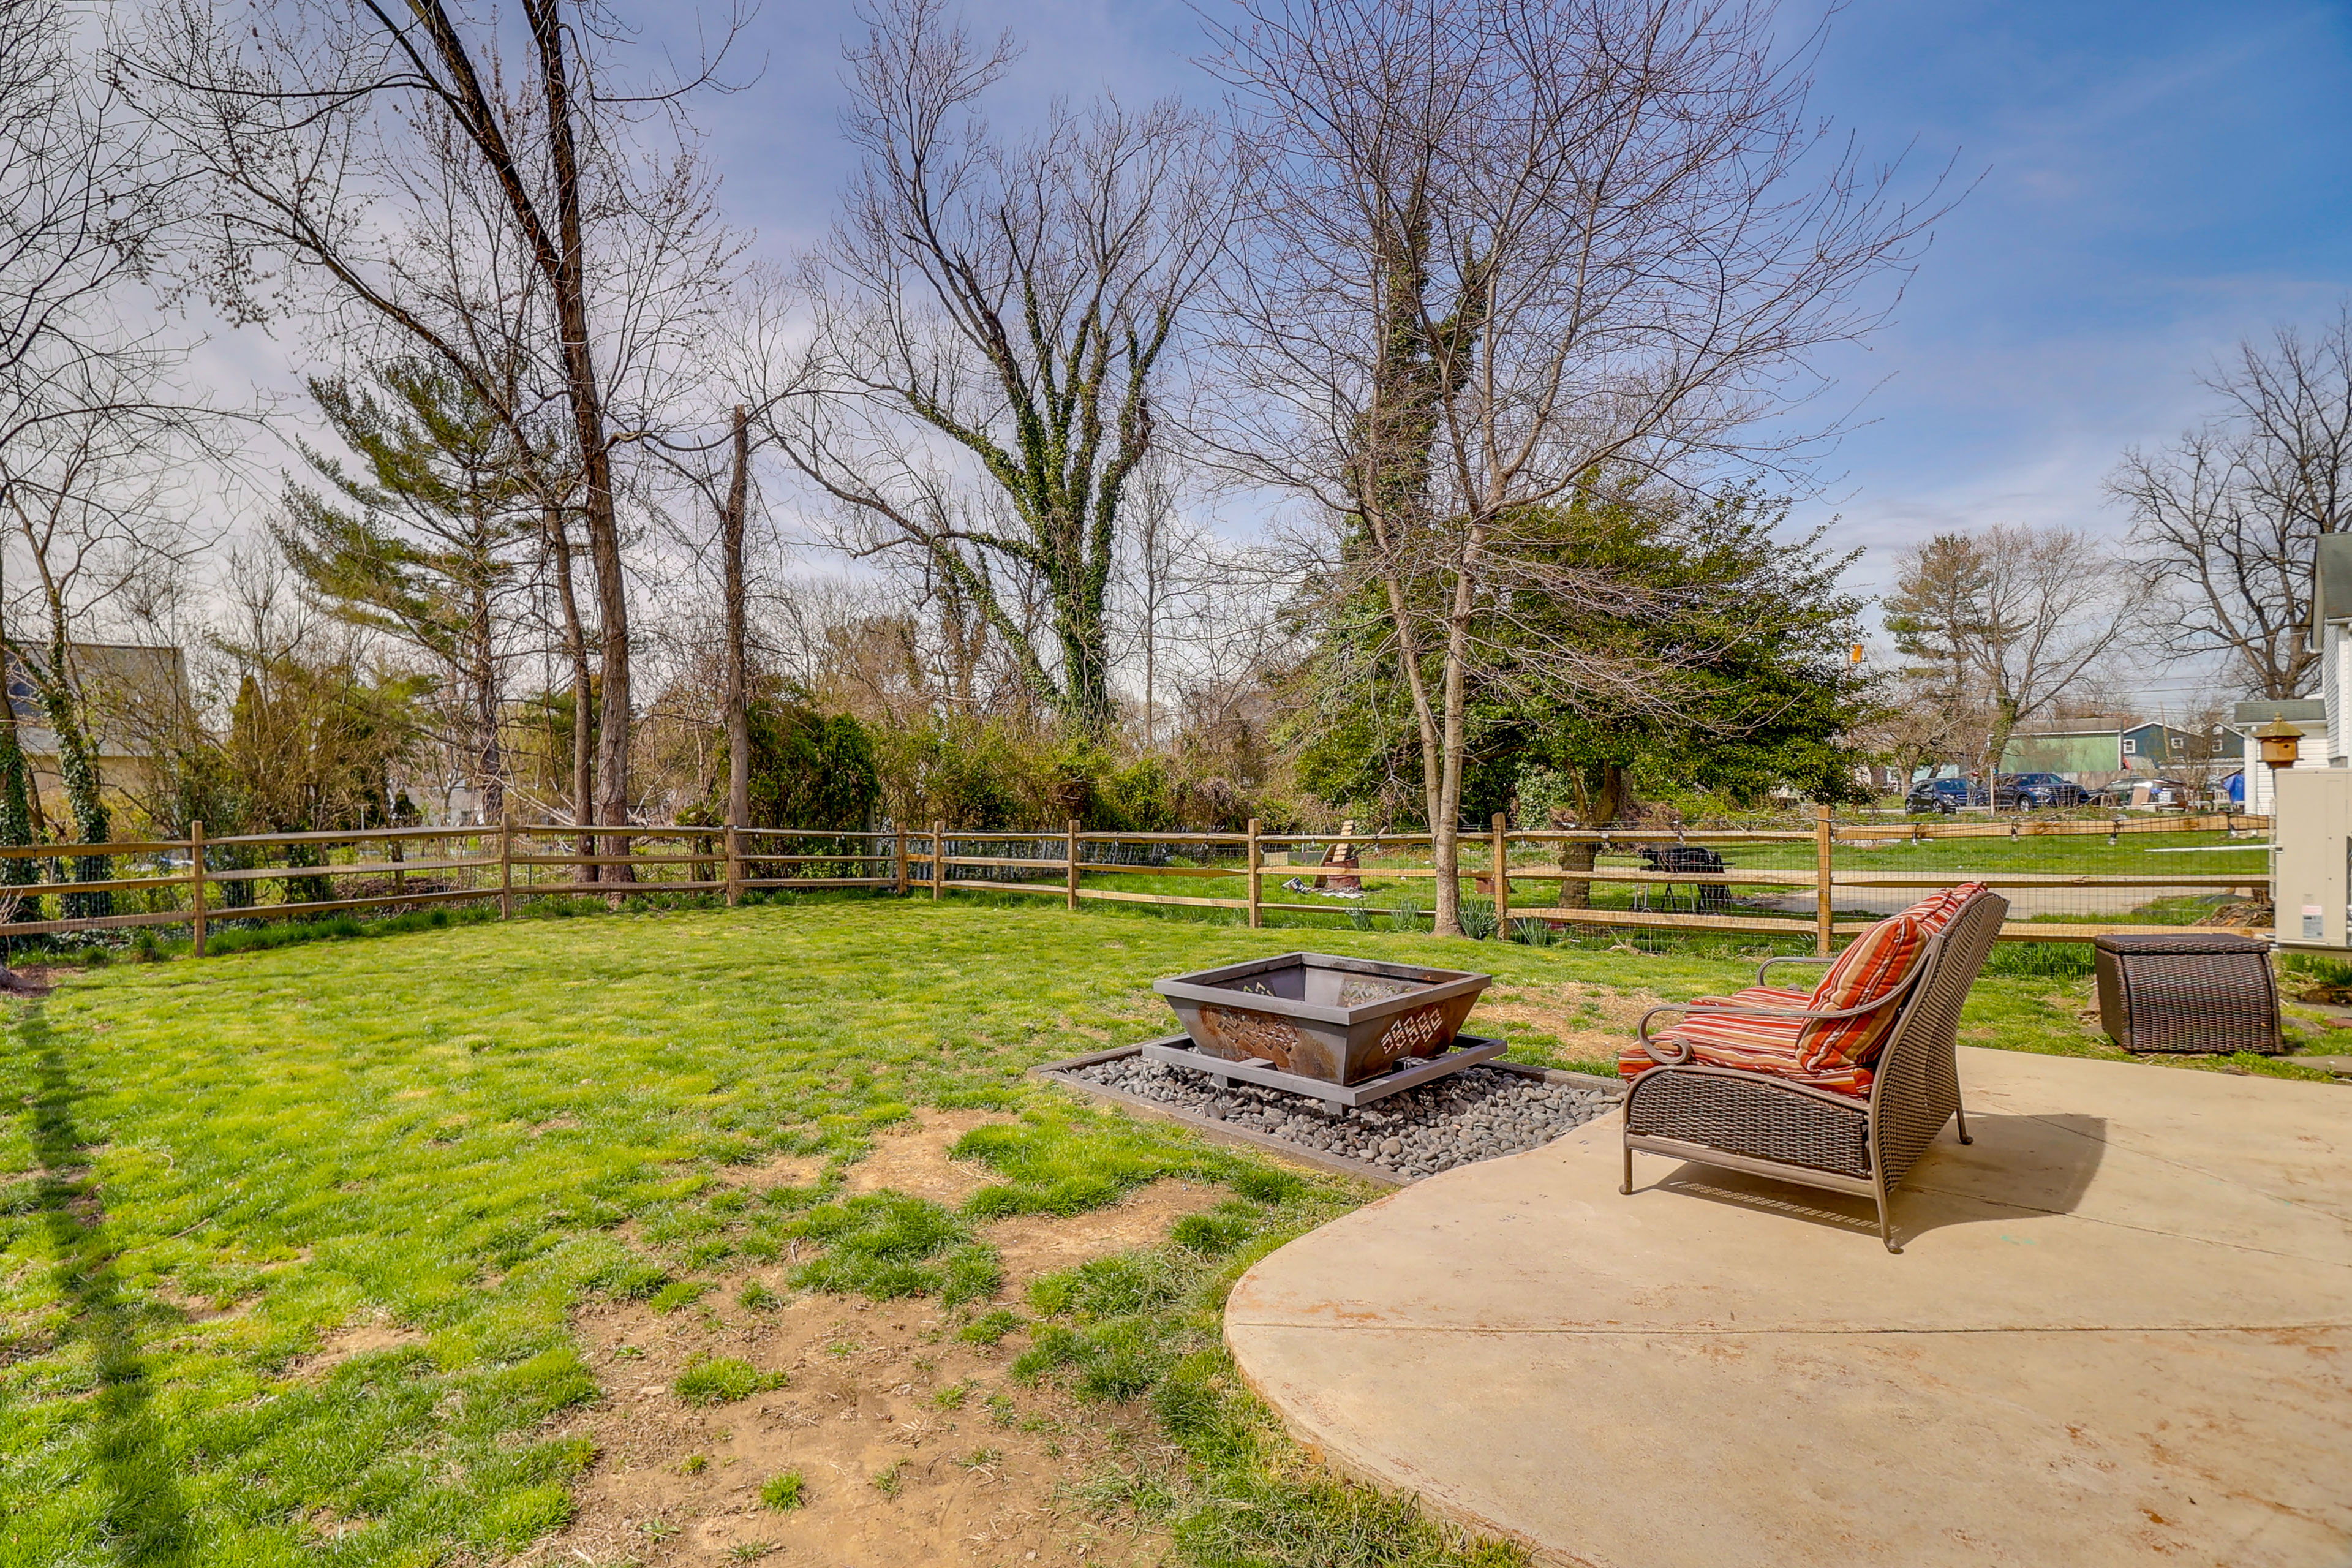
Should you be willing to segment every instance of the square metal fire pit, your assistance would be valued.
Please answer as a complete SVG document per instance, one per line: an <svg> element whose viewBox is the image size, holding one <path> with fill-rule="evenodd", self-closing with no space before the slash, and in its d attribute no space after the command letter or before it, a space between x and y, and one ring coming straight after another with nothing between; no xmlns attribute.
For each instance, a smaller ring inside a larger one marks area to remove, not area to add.
<svg viewBox="0 0 2352 1568"><path fill-rule="evenodd" d="M1348 1087L1386 1077L1402 1058L1444 1057L1491 975L1307 952L1296 952L1156 981L1154 989L1168 998L1199 1055L1238 1063L1264 1063L1280 1074Z"/></svg>

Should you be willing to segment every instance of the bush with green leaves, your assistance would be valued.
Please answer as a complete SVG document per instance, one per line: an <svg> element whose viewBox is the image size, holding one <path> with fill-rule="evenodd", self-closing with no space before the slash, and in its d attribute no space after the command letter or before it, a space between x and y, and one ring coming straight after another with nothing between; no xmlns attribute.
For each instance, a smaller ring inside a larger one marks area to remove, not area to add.
<svg viewBox="0 0 2352 1568"><path fill-rule="evenodd" d="M805 1506L805 1488L803 1474L797 1470L789 1470L771 1478L760 1487L759 1497L762 1506L773 1511L788 1511Z"/></svg>

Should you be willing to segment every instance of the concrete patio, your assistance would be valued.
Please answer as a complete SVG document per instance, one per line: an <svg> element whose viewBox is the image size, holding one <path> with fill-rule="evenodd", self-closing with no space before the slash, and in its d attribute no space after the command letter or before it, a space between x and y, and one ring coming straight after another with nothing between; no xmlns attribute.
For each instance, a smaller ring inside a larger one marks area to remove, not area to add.
<svg viewBox="0 0 2352 1568"><path fill-rule="evenodd" d="M2352 1562L2352 1092L2332 1086L1964 1048L1973 1147L1944 1136L1895 1197L1899 1258L1881 1249L1867 1201L1638 1156L1633 1196L1620 1195L1616 1115L1538 1151L1434 1176L1291 1244L1253 1268L1231 1295L1225 1333L1245 1375L1302 1439L1347 1473L1417 1493L1443 1516L1531 1544L1543 1563L1609 1568L2148 1563L2339 1568Z"/></svg>

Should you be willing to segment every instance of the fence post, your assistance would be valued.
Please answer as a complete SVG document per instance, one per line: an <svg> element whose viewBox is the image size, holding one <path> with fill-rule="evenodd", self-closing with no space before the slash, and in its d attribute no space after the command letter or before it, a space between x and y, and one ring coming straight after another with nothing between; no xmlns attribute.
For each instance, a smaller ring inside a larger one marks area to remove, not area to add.
<svg viewBox="0 0 2352 1568"><path fill-rule="evenodd" d="M190 824L193 929L192 954L198 959L205 956L207 933L204 824L199 820Z"/></svg>
<svg viewBox="0 0 2352 1568"><path fill-rule="evenodd" d="M909 859L908 850L908 836L903 826L893 822L893 835L895 867L894 893L900 897L906 896L909 889Z"/></svg>
<svg viewBox="0 0 2352 1568"><path fill-rule="evenodd" d="M1247 924L1252 929L1259 929L1262 925L1261 894L1262 885L1262 857L1259 840L1260 818L1249 818L1246 826L1246 857Z"/></svg>
<svg viewBox="0 0 2352 1568"><path fill-rule="evenodd" d="M739 827L730 822L725 829L725 901L728 908L739 907L742 890L742 873Z"/></svg>
<svg viewBox="0 0 2352 1568"><path fill-rule="evenodd" d="M500 879L499 918L503 921L511 920L513 913L513 827L511 808L503 809L499 831Z"/></svg>
<svg viewBox="0 0 2352 1568"><path fill-rule="evenodd" d="M1829 956L1832 950L1833 899L1832 865L1833 838L1831 805L1817 805L1816 838L1816 893L1815 927L1817 956Z"/></svg>
<svg viewBox="0 0 2352 1568"><path fill-rule="evenodd" d="M1075 818L1066 819L1066 904L1068 910L1076 911L1079 905L1078 892L1079 881L1078 859L1080 822Z"/></svg>
<svg viewBox="0 0 2352 1568"><path fill-rule="evenodd" d="M1493 842L1492 861L1496 926L1495 934L1500 938L1507 933L1509 916L1509 899L1507 851L1507 816L1502 812L1492 816Z"/></svg>
<svg viewBox="0 0 2352 1568"><path fill-rule="evenodd" d="M944 819L935 819L932 825L931 840L930 891L932 900L936 901L942 897L945 879L945 860Z"/></svg>

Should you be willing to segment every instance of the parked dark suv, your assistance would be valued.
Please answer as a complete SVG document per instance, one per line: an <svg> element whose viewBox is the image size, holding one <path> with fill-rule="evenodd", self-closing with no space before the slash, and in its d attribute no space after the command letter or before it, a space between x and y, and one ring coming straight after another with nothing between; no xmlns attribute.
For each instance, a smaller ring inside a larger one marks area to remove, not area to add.
<svg viewBox="0 0 2352 1568"><path fill-rule="evenodd" d="M2027 773L2001 776L1999 787L1999 805L2008 809L2068 808L2083 805L2087 795L2083 789L2058 774L2046 773Z"/></svg>
<svg viewBox="0 0 2352 1568"><path fill-rule="evenodd" d="M1906 810L1914 813L1937 812L1950 815L1967 805L1982 804L1982 792L1965 779L1949 778L1925 781L1913 786L1906 797Z"/></svg>

